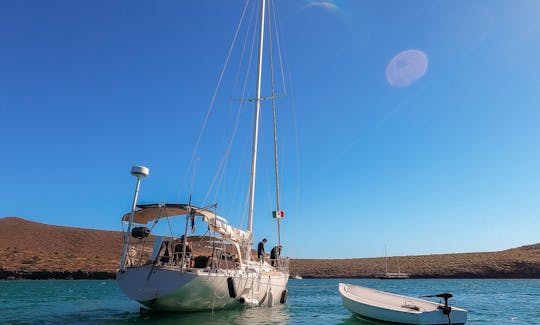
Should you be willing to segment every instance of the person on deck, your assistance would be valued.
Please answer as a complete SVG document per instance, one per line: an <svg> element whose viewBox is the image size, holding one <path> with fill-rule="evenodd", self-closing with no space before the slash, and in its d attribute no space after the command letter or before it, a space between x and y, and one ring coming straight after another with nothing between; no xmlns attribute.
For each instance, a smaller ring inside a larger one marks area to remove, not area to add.
<svg viewBox="0 0 540 325"><path fill-rule="evenodd" d="M265 239L264 237L261 242L259 242L257 250L257 256L260 261L264 261L265 254L265 250L264 245L267 241L266 237Z"/></svg>
<svg viewBox="0 0 540 325"><path fill-rule="evenodd" d="M158 254L159 255L163 249L165 250L162 257L160 259L161 264L164 265L168 263L169 263L170 258L169 251L169 241L163 241L162 243L159 251Z"/></svg>
<svg viewBox="0 0 540 325"><path fill-rule="evenodd" d="M270 258L272 266L277 266L278 264L278 260L280 256L282 247L281 245L277 246L274 246L271 251L270 256Z"/></svg>

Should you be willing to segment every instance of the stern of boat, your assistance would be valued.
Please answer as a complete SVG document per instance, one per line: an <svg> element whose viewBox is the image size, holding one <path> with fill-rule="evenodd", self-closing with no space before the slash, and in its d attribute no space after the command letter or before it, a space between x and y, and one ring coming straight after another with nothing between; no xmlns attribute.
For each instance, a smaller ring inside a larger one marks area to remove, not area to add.
<svg viewBox="0 0 540 325"><path fill-rule="evenodd" d="M169 294L183 287L195 278L196 274L186 272L182 272L160 268L150 265L145 266L128 268L117 271L116 277L116 281L124 294L131 299L149 307L149 302L153 301Z"/></svg>

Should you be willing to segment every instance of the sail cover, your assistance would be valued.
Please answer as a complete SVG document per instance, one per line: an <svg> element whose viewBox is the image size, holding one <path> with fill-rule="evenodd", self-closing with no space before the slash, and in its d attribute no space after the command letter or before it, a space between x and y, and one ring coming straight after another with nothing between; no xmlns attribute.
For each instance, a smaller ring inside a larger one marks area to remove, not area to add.
<svg viewBox="0 0 540 325"><path fill-rule="evenodd" d="M144 205L137 205L138 210L135 211L134 215L133 222L140 224L147 224L147 223L161 218L175 216L188 215L190 210L197 216L202 217L203 221L208 223L210 230L219 233L225 238L232 241L244 243L252 243L252 236L251 232L245 231L229 225L226 219L207 209L185 204L146 204ZM122 218L122 221L129 221L130 213L126 213Z"/></svg>

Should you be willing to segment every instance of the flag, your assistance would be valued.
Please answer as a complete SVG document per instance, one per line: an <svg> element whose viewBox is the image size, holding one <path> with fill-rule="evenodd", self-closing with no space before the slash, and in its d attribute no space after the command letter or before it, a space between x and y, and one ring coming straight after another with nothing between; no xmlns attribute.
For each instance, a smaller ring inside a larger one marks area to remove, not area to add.
<svg viewBox="0 0 540 325"><path fill-rule="evenodd" d="M272 212L273 218L283 218L284 216L284 211L282 210L278 210L280 211L274 211Z"/></svg>

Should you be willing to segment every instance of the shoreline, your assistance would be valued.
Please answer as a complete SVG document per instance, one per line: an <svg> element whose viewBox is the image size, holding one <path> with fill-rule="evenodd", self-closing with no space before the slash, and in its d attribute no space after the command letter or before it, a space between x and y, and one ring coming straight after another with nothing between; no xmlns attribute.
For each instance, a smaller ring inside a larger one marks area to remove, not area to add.
<svg viewBox="0 0 540 325"><path fill-rule="evenodd" d="M540 267L526 263L510 269L512 270L499 267L485 266L480 267L477 272L465 271L460 271L448 272L448 270L444 270L440 272L427 268L421 272L409 273L410 279L540 279ZM348 260L357 267L349 267L352 265L344 265L337 267L328 268L328 266L336 263L336 260L309 260L310 264L306 266L305 260L291 260L290 275L291 278L298 275L305 279L375 279L378 272L368 273L364 273L361 265L365 266L368 259L359 259ZM62 270L48 270L0 269L0 280L111 280L116 278L116 272L108 270L100 271L78 270L74 271ZM337 260L338 265L343 261ZM313 268L312 263L318 266Z"/></svg>
<svg viewBox="0 0 540 325"><path fill-rule="evenodd" d="M0 271L0 281L36 280L115 280L115 273L107 272L86 272L82 271L70 272L64 272L60 271L56 272L44 271L31 272L9 271ZM540 277L506 276L508 275L500 276L485 277L479 276L459 276L458 275L448 277L430 276L412 277L404 280L471 280L475 279L480 280L531 280L540 279ZM301 277L308 280L318 279L378 279L375 277L356 277L334 276L316 277L310 276Z"/></svg>
<svg viewBox="0 0 540 325"><path fill-rule="evenodd" d="M31 272L17 270L13 271L8 271L2 270L0 273L0 280L12 281L13 280L109 280L115 278L115 273L103 271L94 272L78 271L70 272L72 271L29 271Z"/></svg>
<svg viewBox="0 0 540 325"><path fill-rule="evenodd" d="M12 217L0 218L0 226L5 234L0 240L0 280L16 279L114 279L124 238L121 232L86 229L47 225ZM408 274L413 279L540 279L540 243L493 252L460 253L400 256L387 256L388 272L400 272ZM289 258L289 269L291 277L298 275L307 279L329 279L333 278L356 279L369 279L385 272L385 257L374 257L370 258L324 259ZM38 240L27 240L34 237Z"/></svg>

